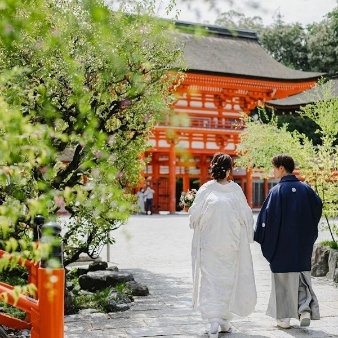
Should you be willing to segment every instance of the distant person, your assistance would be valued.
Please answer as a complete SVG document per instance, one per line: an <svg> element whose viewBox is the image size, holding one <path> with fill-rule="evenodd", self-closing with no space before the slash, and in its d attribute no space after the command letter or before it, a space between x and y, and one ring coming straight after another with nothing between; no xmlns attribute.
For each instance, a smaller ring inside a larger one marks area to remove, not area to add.
<svg viewBox="0 0 338 338"><path fill-rule="evenodd" d="M140 190L137 194L138 201L138 205L140 209L140 213L143 214L145 214L145 203L144 190L145 192L144 188L140 188Z"/></svg>
<svg viewBox="0 0 338 338"><path fill-rule="evenodd" d="M295 166L293 157L282 154L273 157L272 162L275 178L281 181L271 189L260 211L257 221L254 238L261 245L262 253L269 263L272 274L272 286L270 298L266 315L277 319L277 326L284 328L290 328L290 318L300 319L300 326L309 326L311 319L320 319L319 308L317 298L312 288L311 279L311 260L313 247L318 235L318 225L322 212L322 201L310 186L298 180L293 173Z"/></svg>
<svg viewBox="0 0 338 338"><path fill-rule="evenodd" d="M149 184L148 184L146 189L144 193L145 201L145 206L146 214L151 215L152 215L153 201L153 197L155 193L155 191L151 188Z"/></svg>
<svg viewBox="0 0 338 338"><path fill-rule="evenodd" d="M202 318L210 323L209 337L218 338L218 332L231 332L231 326L230 321L235 313L240 316L247 316L253 312L256 302L256 291L252 259L249 243L253 243L253 229L254 221L251 209L240 186L236 183L228 180L232 170L232 160L230 156L222 153L216 153L210 164L212 180L202 185L198 191L195 199L189 210L190 228L194 229L194 234L192 242L192 269L194 286L193 291L193 307L200 310Z"/></svg>

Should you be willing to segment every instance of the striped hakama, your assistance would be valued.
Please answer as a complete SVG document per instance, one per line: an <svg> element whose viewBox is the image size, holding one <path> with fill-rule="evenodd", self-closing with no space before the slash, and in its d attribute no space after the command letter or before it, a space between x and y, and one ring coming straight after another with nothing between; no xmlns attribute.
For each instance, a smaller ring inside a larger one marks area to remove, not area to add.
<svg viewBox="0 0 338 338"><path fill-rule="evenodd" d="M300 314L303 312L311 312L311 320L320 320L319 306L317 298L312 288L311 277L310 271L306 271L304 272L274 273L272 273L272 281L271 292L268 307L266 314L276 319L291 318L299 319Z"/></svg>

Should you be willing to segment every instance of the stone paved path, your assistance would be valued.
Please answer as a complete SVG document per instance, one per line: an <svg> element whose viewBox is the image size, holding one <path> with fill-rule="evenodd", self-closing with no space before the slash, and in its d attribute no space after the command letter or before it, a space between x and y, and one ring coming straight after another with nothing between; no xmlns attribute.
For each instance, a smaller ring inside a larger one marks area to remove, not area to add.
<svg viewBox="0 0 338 338"><path fill-rule="evenodd" d="M193 231L188 227L188 218L186 214L170 215L132 216L128 224L112 233L117 243L101 253L104 260L109 257L111 265L117 265L120 270L131 272L137 282L148 285L151 294L146 297L136 297L130 311L119 313L104 314L90 311L77 315L65 316L65 338L127 338L156 337L207 338L205 331L207 324L201 320L199 313L192 311L191 306L192 285L190 263L190 245ZM247 338L279 338L306 337L317 338L338 337L338 288L323 278L313 278L313 286L319 300L322 319L318 321L312 321L310 328L300 328L297 320L291 320L292 328L287 330L277 329L274 320L265 315L270 289L270 271L268 265L262 256L258 245L254 242L251 246L253 256L258 298L257 305L253 314L246 318L236 318L232 321L233 329L232 334L222 333L218 337Z"/></svg>

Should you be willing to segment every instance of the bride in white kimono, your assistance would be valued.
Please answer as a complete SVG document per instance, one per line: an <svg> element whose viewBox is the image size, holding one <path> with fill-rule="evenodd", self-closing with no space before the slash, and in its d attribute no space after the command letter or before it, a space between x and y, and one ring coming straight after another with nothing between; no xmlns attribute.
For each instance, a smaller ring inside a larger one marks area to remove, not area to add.
<svg viewBox="0 0 338 338"><path fill-rule="evenodd" d="M211 162L211 174L214 179L201 186L189 211L190 228L194 229L194 234L192 242L192 267L194 288L193 289L193 305L194 309L200 308L202 318L210 323L209 337L218 337L218 332L231 332L230 321L234 314L244 317L252 313L256 304L257 299L251 253L249 243L253 243L253 226L254 222L252 211L248 205L244 194L240 186L232 181L227 181L232 169L232 160L230 156L222 153L216 153Z"/></svg>

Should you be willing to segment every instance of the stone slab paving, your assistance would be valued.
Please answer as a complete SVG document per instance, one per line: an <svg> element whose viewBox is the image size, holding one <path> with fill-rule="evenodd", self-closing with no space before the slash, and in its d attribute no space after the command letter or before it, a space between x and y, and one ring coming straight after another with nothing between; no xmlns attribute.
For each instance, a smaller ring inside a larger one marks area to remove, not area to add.
<svg viewBox="0 0 338 338"><path fill-rule="evenodd" d="M65 338L129 338L154 337L207 338L206 330L209 325L201 320L199 313L191 309L192 286L191 275L190 245L193 231L188 227L188 216L184 212L174 215L132 216L128 223L111 234L116 240L115 245L105 248L102 253L102 260L109 258L109 264L118 266L119 270L132 273L136 281L148 286L151 295L144 297L136 297L131 309L125 312L104 314L88 310L80 314L65 317ZM338 337L338 288L324 278L313 278L313 286L319 300L322 319L318 321L312 321L310 328L300 328L297 320L291 320L292 328L287 330L278 329L273 319L265 315L270 289L270 271L268 265L262 256L258 245L254 242L251 247L253 257L258 298L257 304L253 314L246 318L237 317L232 320L233 333L221 333L218 337L249 338L319 338ZM320 233L320 239L329 239L325 233Z"/></svg>

